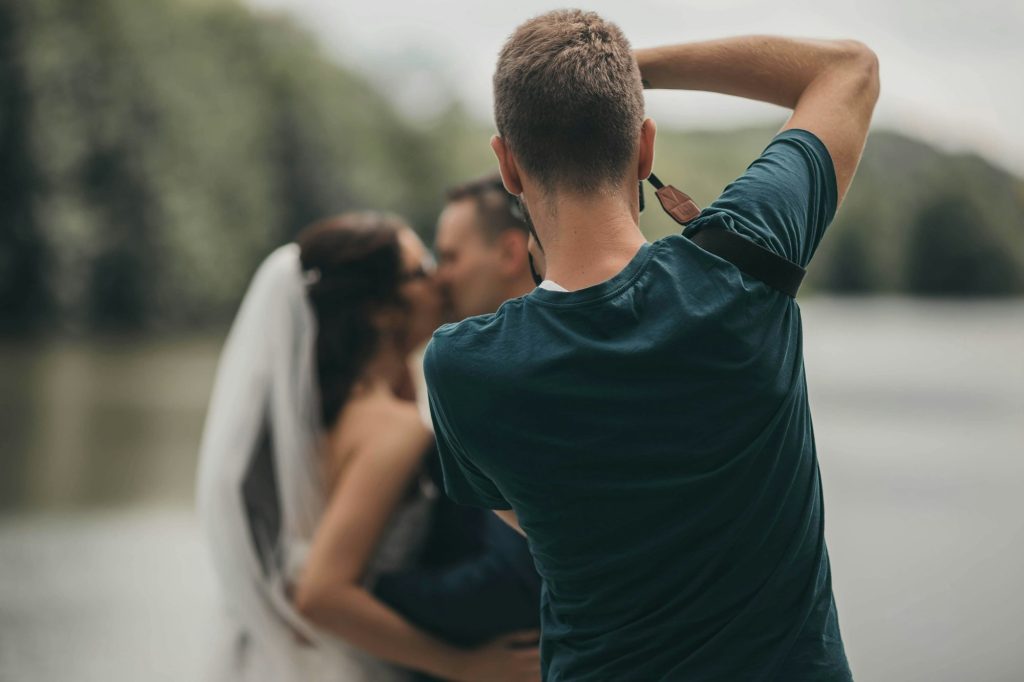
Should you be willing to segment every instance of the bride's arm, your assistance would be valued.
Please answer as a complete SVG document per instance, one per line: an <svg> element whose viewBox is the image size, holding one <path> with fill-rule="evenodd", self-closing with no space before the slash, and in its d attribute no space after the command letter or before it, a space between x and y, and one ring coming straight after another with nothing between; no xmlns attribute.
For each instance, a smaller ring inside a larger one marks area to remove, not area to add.
<svg viewBox="0 0 1024 682"><path fill-rule="evenodd" d="M310 621L381 659L447 679L471 679L478 675L483 650L471 651L455 647L416 628L365 589L360 581L387 524L419 465L431 437L414 410L391 416L386 426L376 430L377 436L372 446L352 453L333 492L315 536L304 568L294 591L296 608ZM490 650L487 663L489 667L504 657Z"/></svg>
<svg viewBox="0 0 1024 682"><path fill-rule="evenodd" d="M332 494L314 538L302 572L294 591L296 608L310 621L380 658L443 677L451 677L461 651L416 629L364 589L361 580L388 521L406 490L428 444L429 434L402 414L400 426L394 423L377 431L378 435L371 447L363 448L352 453Z"/></svg>

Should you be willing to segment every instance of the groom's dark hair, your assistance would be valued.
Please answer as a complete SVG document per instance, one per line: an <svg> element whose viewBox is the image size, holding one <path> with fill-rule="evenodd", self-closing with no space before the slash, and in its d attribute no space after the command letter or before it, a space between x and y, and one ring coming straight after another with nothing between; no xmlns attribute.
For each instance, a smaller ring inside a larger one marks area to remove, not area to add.
<svg viewBox="0 0 1024 682"><path fill-rule="evenodd" d="M493 173L450 188L445 193L447 202L451 203L468 199L473 201L476 209L476 225L488 243L493 243L505 230L514 229L528 235L528 226L513 196L508 193L504 186L500 174Z"/></svg>
<svg viewBox="0 0 1024 682"><path fill-rule="evenodd" d="M621 181L634 155L645 111L639 68L628 42L619 27L592 12L577 10L558 10L534 18L519 26L502 48L493 79L495 119L498 131L521 166L547 190L560 189L586 194Z"/></svg>

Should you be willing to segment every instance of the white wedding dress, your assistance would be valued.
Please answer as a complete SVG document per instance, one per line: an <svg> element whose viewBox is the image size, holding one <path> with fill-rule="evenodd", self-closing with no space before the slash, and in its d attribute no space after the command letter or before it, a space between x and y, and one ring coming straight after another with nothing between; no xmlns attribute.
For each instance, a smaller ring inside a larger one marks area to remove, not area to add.
<svg viewBox="0 0 1024 682"><path fill-rule="evenodd" d="M327 501L317 450L323 439L314 371L315 319L308 302L296 243L277 248L260 266L244 298L222 352L201 445L197 489L197 508L223 594L226 614L221 640L214 643L209 673L210 681L290 682L408 682L412 675L312 626L296 612L286 594L286 586L295 580ZM368 588L381 572L409 567L419 555L428 528L432 503L438 492L424 473L391 518L365 575Z"/></svg>

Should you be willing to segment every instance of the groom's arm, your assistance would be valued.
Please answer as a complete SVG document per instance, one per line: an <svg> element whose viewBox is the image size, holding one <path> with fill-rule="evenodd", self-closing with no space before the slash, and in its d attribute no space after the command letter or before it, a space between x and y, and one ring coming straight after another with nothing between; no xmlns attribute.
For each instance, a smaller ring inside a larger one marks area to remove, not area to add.
<svg viewBox="0 0 1024 682"><path fill-rule="evenodd" d="M635 54L646 87L708 91L748 98L789 108L795 111L782 129L803 128L813 133L824 143L834 163L839 203L844 197L859 164L872 114L879 92L878 59L869 48L857 41L800 39L753 35L636 50Z"/></svg>

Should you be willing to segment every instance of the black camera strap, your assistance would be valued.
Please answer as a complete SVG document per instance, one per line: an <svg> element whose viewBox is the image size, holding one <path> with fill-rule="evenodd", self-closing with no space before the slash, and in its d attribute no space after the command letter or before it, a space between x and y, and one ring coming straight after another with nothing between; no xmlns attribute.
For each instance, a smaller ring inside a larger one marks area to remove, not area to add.
<svg viewBox="0 0 1024 682"><path fill-rule="evenodd" d="M736 233L723 228L703 227L693 234L686 236L699 247L731 263L741 271L790 297L795 298L806 272L803 267ZM680 225L686 226L700 215L700 209L690 197L673 186L663 184L652 172L647 179L655 188L657 197L664 210ZM510 195L538 245L543 250L541 243L525 210L517 197ZM539 286L543 279L535 268L532 255L528 252L530 270L535 283ZM639 185L639 209L644 211L643 181Z"/></svg>
<svg viewBox="0 0 1024 682"><path fill-rule="evenodd" d="M722 228L709 227L697 231L689 238L701 248L731 263L744 273L791 297L795 298L806 272L803 267L736 233ZM671 185L664 185L653 173L647 178L656 189L656 195L664 210L679 224L685 226L700 215L700 209L690 197ZM643 201L641 184L641 206Z"/></svg>

